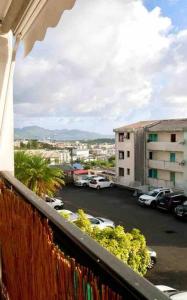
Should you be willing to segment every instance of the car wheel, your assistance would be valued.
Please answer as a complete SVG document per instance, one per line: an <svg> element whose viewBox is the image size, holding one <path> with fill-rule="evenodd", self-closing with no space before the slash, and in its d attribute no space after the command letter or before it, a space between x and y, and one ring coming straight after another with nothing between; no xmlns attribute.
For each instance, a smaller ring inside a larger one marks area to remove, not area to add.
<svg viewBox="0 0 187 300"><path fill-rule="evenodd" d="M156 262L157 261L153 258L151 258L150 262L147 268L150 269L152 269L154 266Z"/></svg>
<svg viewBox="0 0 187 300"><path fill-rule="evenodd" d="M97 187L97 190L101 189L100 188L99 184Z"/></svg>
<svg viewBox="0 0 187 300"><path fill-rule="evenodd" d="M157 204L156 206L156 201L152 201L150 206L153 208L156 208Z"/></svg>
<svg viewBox="0 0 187 300"><path fill-rule="evenodd" d="M85 183L84 182L83 187L87 187L87 184Z"/></svg>

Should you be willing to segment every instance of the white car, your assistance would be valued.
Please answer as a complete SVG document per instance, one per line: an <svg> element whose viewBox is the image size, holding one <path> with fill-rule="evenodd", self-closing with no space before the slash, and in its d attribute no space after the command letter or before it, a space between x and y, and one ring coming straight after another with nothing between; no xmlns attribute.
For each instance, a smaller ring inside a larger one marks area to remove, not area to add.
<svg viewBox="0 0 187 300"><path fill-rule="evenodd" d="M171 189L161 188L157 189L155 189L151 191L147 194L145 194L141 195L138 199L138 203L141 205L150 206L152 207L156 207L157 203L157 201L161 199L161 198L167 194L169 194L173 192Z"/></svg>
<svg viewBox="0 0 187 300"><path fill-rule="evenodd" d="M69 210L63 209L62 210L58 210L58 213L63 216L64 216L65 218L66 216L69 221L73 221L77 220L77 214Z"/></svg>
<svg viewBox="0 0 187 300"><path fill-rule="evenodd" d="M88 175L87 177L80 179L74 181L74 183L76 186L87 187L88 186L90 181L96 177L98 176L92 175Z"/></svg>
<svg viewBox="0 0 187 300"><path fill-rule="evenodd" d="M89 221L90 221L92 226L94 227L98 227L100 229L110 228L114 228L115 226L114 222L108 219L99 217L88 216Z"/></svg>
<svg viewBox="0 0 187 300"><path fill-rule="evenodd" d="M45 198L46 203L51 207L57 210L61 210L63 208L64 204L62 200L60 199L47 196Z"/></svg>
<svg viewBox="0 0 187 300"><path fill-rule="evenodd" d="M111 187L115 184L113 182L103 177L99 176L97 177L96 177L89 182L89 187L97 189Z"/></svg>
<svg viewBox="0 0 187 300"><path fill-rule="evenodd" d="M150 262L148 266L148 269L152 269L157 261L157 255L156 251L149 247L147 248L150 256Z"/></svg>
<svg viewBox="0 0 187 300"><path fill-rule="evenodd" d="M171 287L170 287L163 285L156 285L156 286L159 290L163 292L168 296L169 296L170 299L175 300L187 300L187 291L180 291Z"/></svg>
<svg viewBox="0 0 187 300"><path fill-rule="evenodd" d="M103 229L108 227L113 228L115 227L115 225L113 221L105 218L99 217L95 217L89 214L86 214L86 216L90 222L93 227L99 227L97 228ZM71 222L73 222L77 220L78 218L78 214L71 211L69 210L63 209L58 211L62 216L68 216L68 220Z"/></svg>

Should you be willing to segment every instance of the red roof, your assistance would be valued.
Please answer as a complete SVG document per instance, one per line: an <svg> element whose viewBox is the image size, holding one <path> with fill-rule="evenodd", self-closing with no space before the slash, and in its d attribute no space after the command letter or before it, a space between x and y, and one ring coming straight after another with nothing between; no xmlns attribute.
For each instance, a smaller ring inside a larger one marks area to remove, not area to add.
<svg viewBox="0 0 187 300"><path fill-rule="evenodd" d="M75 175L79 175L88 174L88 170L75 170L73 172Z"/></svg>

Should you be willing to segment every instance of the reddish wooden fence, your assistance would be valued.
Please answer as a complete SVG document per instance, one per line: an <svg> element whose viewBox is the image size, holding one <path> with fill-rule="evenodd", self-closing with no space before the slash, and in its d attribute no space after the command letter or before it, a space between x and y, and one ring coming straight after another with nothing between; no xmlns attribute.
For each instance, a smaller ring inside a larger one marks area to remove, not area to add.
<svg viewBox="0 0 187 300"><path fill-rule="evenodd" d="M0 239L2 255L2 280L7 289L10 300L99 300L118 300L123 299L108 287L108 286L101 284L99 278L94 275L91 270L78 264L73 258L66 257L53 242L53 235L46 218L40 215L38 211L13 191L7 189L1 181L0 186Z"/></svg>

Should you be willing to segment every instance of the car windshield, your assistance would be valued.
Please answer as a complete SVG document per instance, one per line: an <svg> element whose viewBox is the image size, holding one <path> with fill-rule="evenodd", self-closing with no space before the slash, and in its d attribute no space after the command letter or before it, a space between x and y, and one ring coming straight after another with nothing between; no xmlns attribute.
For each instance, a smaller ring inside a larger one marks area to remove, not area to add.
<svg viewBox="0 0 187 300"><path fill-rule="evenodd" d="M99 220L95 218L88 218L91 223L94 224L99 224Z"/></svg>
<svg viewBox="0 0 187 300"><path fill-rule="evenodd" d="M159 192L155 191L151 191L150 193L149 191L149 195L154 197L158 195Z"/></svg>
<svg viewBox="0 0 187 300"><path fill-rule="evenodd" d="M93 184L97 184L97 181L95 180L91 180L90 183Z"/></svg>
<svg viewBox="0 0 187 300"><path fill-rule="evenodd" d="M103 222L105 221L101 218L97 217L97 219L98 219Z"/></svg>

